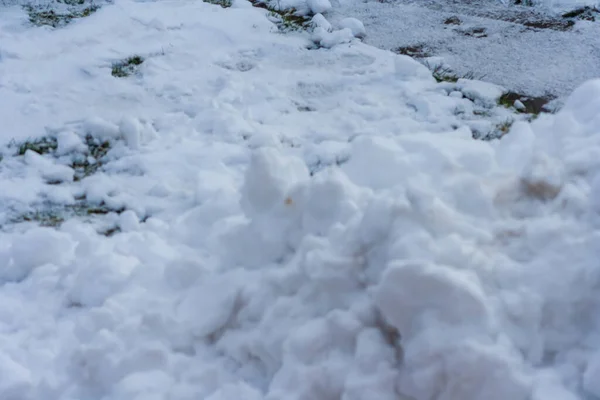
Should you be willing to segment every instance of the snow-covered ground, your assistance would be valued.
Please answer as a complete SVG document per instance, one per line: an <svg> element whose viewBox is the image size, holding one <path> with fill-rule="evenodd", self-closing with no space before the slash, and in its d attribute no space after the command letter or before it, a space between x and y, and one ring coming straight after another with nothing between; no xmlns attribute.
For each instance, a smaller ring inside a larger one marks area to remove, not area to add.
<svg viewBox="0 0 600 400"><path fill-rule="evenodd" d="M367 0L331 0L334 6L330 18L334 23L337 18L354 17L363 21L367 30L366 43L385 49L422 46L425 53L430 56L440 57L459 74L472 73L489 81L506 87L511 90L533 96L553 95L564 99L578 86L589 79L600 77L600 13L594 13L596 22L574 19L575 26L563 31L569 20L560 16L562 12L598 1L556 1L538 2L539 7L504 5L500 1L482 0L393 0L389 1ZM444 24L450 17L458 17L460 25ZM484 30L484 34L469 34L472 29Z"/></svg>
<svg viewBox="0 0 600 400"><path fill-rule="evenodd" d="M239 0L229 9L189 0L141 2L120 0L59 29L30 26L21 7L4 7L0 13L0 137L4 145L0 177L0 400L373 400L590 400L600 398L600 113L600 80L589 81L576 90L558 115L542 115L532 123L518 121L501 141L475 141L474 132L487 132L515 114L494 104L502 89L480 82L436 83L426 68L414 60L350 40L349 31L280 34L261 9ZM25 139L44 135L58 140L51 155L16 149ZM138 54L144 61L130 77L111 77L114 64ZM101 166L80 177L70 166L82 162ZM46 227L38 227L36 221L49 210L59 211ZM92 159L90 140L110 145ZM314 49L315 40L332 48Z"/></svg>

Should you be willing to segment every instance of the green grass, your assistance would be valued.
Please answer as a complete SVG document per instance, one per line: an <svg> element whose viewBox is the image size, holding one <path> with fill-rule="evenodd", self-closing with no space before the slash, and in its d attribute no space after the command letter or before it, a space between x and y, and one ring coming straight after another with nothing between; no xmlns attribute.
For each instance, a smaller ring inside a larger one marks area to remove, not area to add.
<svg viewBox="0 0 600 400"><path fill-rule="evenodd" d="M473 72L469 72L465 74L460 75L455 72L451 69L442 65L437 64L432 66L428 62L424 62L424 65L429 68L433 76L438 83L443 82L447 82L456 83L460 79L480 79L483 77L477 77Z"/></svg>
<svg viewBox="0 0 600 400"><path fill-rule="evenodd" d="M288 11L269 10L269 16L276 24L281 31L293 31L302 30L306 28L310 20L303 16L296 15L296 10L292 9Z"/></svg>
<svg viewBox="0 0 600 400"><path fill-rule="evenodd" d="M306 29L311 19L303 16L297 15L297 10L291 9L281 10L271 5L270 3L259 0L250 0L250 1L254 7L261 8L269 11L268 16L270 20L276 24L280 31L294 31ZM232 0L202 0L207 3L221 6L223 8L228 8L232 6Z"/></svg>
<svg viewBox="0 0 600 400"><path fill-rule="evenodd" d="M8 220L8 224L29 223L34 223L41 226L50 227L57 227L71 218L79 218L85 221L92 221L104 215L113 213L120 214L126 209L110 207L103 203L99 204L88 202L84 195L75 199L75 203L69 205L46 202L35 204L30 210L12 210ZM70 161L67 165L75 170L74 180L79 181L95 173L106 163L108 154L112 147L111 142L86 135L83 141L85 148L67 155ZM57 158L58 139L51 134L44 137L17 142L13 140L1 154L6 158L22 158L29 150L48 158ZM98 233L109 236L121 231L116 227L110 227ZM56 184L51 181L46 184Z"/></svg>
<svg viewBox="0 0 600 400"><path fill-rule="evenodd" d="M73 161L68 165L75 170L74 180L78 181L95 173L103 164L104 158L111 148L110 142L105 140L99 140L88 134L85 138L86 151L82 153L73 155ZM52 136L46 136L36 139L31 139L21 142L14 141L9 144L9 148L16 148L14 156L23 156L28 151L32 151L42 155L53 155L58 147L58 143L56 138ZM90 155L96 161L91 163L89 159Z"/></svg>
<svg viewBox="0 0 600 400"><path fill-rule="evenodd" d="M222 6L220 7L224 8L228 8L232 6L232 1L230 0L202 0L206 3Z"/></svg>
<svg viewBox="0 0 600 400"><path fill-rule="evenodd" d="M257 0L250 0L254 7L265 9L269 11L268 16L277 26L280 31L294 31L306 29L311 19L303 16L297 15L297 10L295 9L280 10L267 3Z"/></svg>
<svg viewBox="0 0 600 400"><path fill-rule="evenodd" d="M516 99L512 98L511 92L507 92L509 93L504 93L498 100L498 105L502 106L506 108L512 108Z"/></svg>
<svg viewBox="0 0 600 400"><path fill-rule="evenodd" d="M35 222L40 226L47 227L57 227L61 225L65 220L64 216L59 213L52 210L48 210L46 211L34 211L22 214L17 216L10 221L12 223Z"/></svg>
<svg viewBox="0 0 600 400"><path fill-rule="evenodd" d="M139 66L144 62L144 58L138 55L134 55L124 60L117 62L113 64L111 74L115 77L126 77L131 75L137 73Z"/></svg>
<svg viewBox="0 0 600 400"><path fill-rule="evenodd" d="M57 139L53 137L46 136L41 138L29 140L17 144L13 142L10 146L18 146L17 151L15 155L22 156L29 150L37 153L41 155L54 153L58 146Z"/></svg>
<svg viewBox="0 0 600 400"><path fill-rule="evenodd" d="M66 205L44 204L39 205L39 209L19 214L10 219L9 223L19 223L32 222L45 227L58 227L67 220L74 217L87 218L114 213L118 214L122 213L125 209L112 209L103 204L99 205L94 205L86 202L85 198L81 198L73 205Z"/></svg>
<svg viewBox="0 0 600 400"><path fill-rule="evenodd" d="M511 128L515 121L511 119L508 119L496 125L494 131L492 135L490 135L491 137L500 138L501 138L509 132Z"/></svg>
<svg viewBox="0 0 600 400"><path fill-rule="evenodd" d="M47 7L45 7L27 5L23 7L28 14L30 23L36 26L50 26L54 28L62 27L79 18L87 17L97 11L100 7L95 5L91 5L82 9L76 9L70 10L64 13L57 12ZM83 2L67 3L65 4L83 4Z"/></svg>
<svg viewBox="0 0 600 400"><path fill-rule="evenodd" d="M111 148L109 141L101 141L88 135L85 142L88 149L87 155L84 155L74 161L71 165L75 172L74 180L77 181L93 174L103 165L103 160ZM89 163L89 156L93 157L95 161L94 163Z"/></svg>

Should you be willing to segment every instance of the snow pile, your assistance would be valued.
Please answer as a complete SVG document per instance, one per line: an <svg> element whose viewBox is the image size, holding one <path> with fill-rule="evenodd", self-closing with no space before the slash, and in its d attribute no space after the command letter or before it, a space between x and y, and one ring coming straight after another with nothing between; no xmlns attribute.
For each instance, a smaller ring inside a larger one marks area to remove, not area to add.
<svg viewBox="0 0 600 400"><path fill-rule="evenodd" d="M13 400L286 399L543 400L585 399L600 396L598 227L600 206L600 81L590 81L573 93L558 116L543 115L530 124L519 120L501 141L473 141L471 127L479 101L485 101L491 124L506 111L491 105L499 90L476 81L438 84L417 61L359 44L333 44L331 49L312 49L310 35L279 36L260 10L243 7L228 9L196 2L118 2L63 30L18 29L26 15L0 16L4 49L15 55L0 62L2 139L52 133L58 140L53 154L4 154L0 167L0 342L0 399ZM65 207L78 202L107 211L99 221L76 215L56 227L37 227L34 222L11 224L8 213L39 208L50 202ZM110 146L94 173L76 179L72 158L86 153L89 137ZM134 53L146 55L138 76L111 77L111 62ZM314 21L329 33L324 21Z"/></svg>
<svg viewBox="0 0 600 400"><path fill-rule="evenodd" d="M505 93L505 89L497 85L477 80L459 79L457 83L457 89L462 92L463 95L477 104L479 104L485 107L492 107L497 104L499 98Z"/></svg>

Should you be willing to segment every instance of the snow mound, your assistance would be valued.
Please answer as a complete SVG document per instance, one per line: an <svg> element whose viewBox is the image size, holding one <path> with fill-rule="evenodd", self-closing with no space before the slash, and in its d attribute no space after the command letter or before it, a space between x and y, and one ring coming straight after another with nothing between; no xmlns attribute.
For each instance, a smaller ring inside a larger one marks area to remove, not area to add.
<svg viewBox="0 0 600 400"><path fill-rule="evenodd" d="M24 137L57 133L54 154L8 154L0 162L0 379L0 400L240 399L453 400L585 399L597 395L600 312L599 226L600 194L600 80L586 82L571 95L560 114L539 116L533 123L519 122L500 141L474 141L470 127L477 101L485 102L492 119L509 111L491 105L502 90L477 82L460 81L461 91L476 101L457 95L455 84L437 84L426 68L410 58L375 49L356 41L350 27L330 33L323 22L314 32L327 49L313 49L309 35L277 35L262 11L244 7L227 9L197 2L119 2L64 30L16 29L10 16L0 15L4 47L20 56L0 61L0 114L7 122L2 137L7 143L14 130ZM77 216L48 228L31 223L10 223L9 213L42 208L51 198L64 207L83 201L105 216L98 224ZM75 180L68 166L90 135L111 145L100 168ZM139 77L111 77L111 61L135 53L147 55Z"/></svg>
<svg viewBox="0 0 600 400"><path fill-rule="evenodd" d="M313 41L321 47L328 49L341 44L348 43L352 42L354 38L354 34L351 30L346 28L332 31L328 31L328 26L322 23L313 31Z"/></svg>
<svg viewBox="0 0 600 400"><path fill-rule="evenodd" d="M360 38L364 38L366 35L366 30L363 23L359 20L355 18L344 18L337 23L341 29L350 29L355 37Z"/></svg>
<svg viewBox="0 0 600 400"><path fill-rule="evenodd" d="M458 80L456 87L462 92L464 96L472 100L477 104L480 104L487 107L492 107L496 104L498 100L506 91L505 89L497 85L487 82L475 80L461 79Z"/></svg>
<svg viewBox="0 0 600 400"><path fill-rule="evenodd" d="M307 3L310 10L313 14L321 14L331 10L332 6L329 0L307 0Z"/></svg>

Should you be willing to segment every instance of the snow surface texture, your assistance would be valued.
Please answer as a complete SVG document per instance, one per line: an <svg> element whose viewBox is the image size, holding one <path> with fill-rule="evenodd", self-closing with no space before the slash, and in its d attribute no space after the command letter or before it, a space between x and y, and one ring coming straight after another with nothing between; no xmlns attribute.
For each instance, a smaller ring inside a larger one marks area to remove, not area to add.
<svg viewBox="0 0 600 400"><path fill-rule="evenodd" d="M593 399L600 396L600 279L598 235L600 201L600 81L589 81L572 94L559 115L541 115L532 125L519 120L501 141L473 141L473 123L491 124L507 110L489 108L487 119L476 120L473 110L498 95L498 88L480 83L437 84L425 67L413 60L351 41L334 43L331 49L307 50L313 37L276 35L264 12L238 2L232 10L193 1L119 2L59 30L25 27L26 15L17 7L0 12L0 113L2 140L57 133L57 158L28 152L18 158L5 153L0 165L0 208L5 213L44 203L69 204L81 197L127 210L107 216L122 232L109 237L97 233L96 227L75 217L55 229L24 224L6 225L9 215L1 215L0 248L0 399L5 400L285 400L434 400L554 400ZM81 150L85 134L113 143L104 166L95 174L75 182L68 158ZM136 76L112 78L111 64L134 54L146 57Z"/></svg>
<svg viewBox="0 0 600 400"><path fill-rule="evenodd" d="M556 9L564 11L583 5L578 1L551 1L543 7L505 6L498 2L486 0L398 0L388 1L338 0L333 2L333 11L329 18L332 23L347 17L356 17L364 23L367 33L365 42L380 48L392 50L404 47L422 46L426 56L440 56L458 75L472 73L485 80L526 95L535 96L554 95L563 99L586 80L600 77L600 13L594 22L577 20L575 26L565 31L527 26L526 23L547 20L564 23L568 20L556 16ZM446 19L458 16L461 25L445 24ZM469 34L472 29L484 29L485 33L477 35Z"/></svg>

